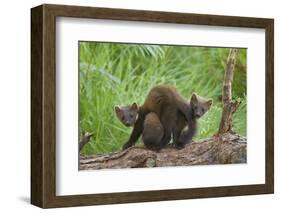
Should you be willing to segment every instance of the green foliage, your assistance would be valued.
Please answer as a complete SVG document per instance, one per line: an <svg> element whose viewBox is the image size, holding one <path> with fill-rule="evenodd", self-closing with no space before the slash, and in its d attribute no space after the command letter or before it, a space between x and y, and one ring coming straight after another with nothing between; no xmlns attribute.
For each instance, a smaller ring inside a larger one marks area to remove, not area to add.
<svg viewBox="0 0 281 213"><path fill-rule="evenodd" d="M85 154L93 154L102 153L120 150L122 146L128 139L132 129L125 127L117 118L114 111L114 105L126 105L135 102L141 105L150 89L155 85L164 84L170 84L176 86L179 92L188 99L194 91L201 96L213 99L214 103L210 110L199 122L199 131L196 137L197 139L211 136L215 134L218 129L222 111L221 100L223 79L229 48L211 48L179 46L119 44L108 43L80 42L79 48L80 58L80 132L84 131L95 132L95 137L81 150ZM242 103L235 115L234 120L234 130L243 135L246 135L246 50L241 48L238 58L234 77L233 88L233 97L242 99Z"/></svg>

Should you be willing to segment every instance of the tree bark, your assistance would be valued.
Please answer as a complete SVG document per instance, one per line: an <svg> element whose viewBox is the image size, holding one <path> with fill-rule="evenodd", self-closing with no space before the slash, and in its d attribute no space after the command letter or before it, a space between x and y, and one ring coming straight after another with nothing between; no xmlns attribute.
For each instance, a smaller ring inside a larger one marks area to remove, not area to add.
<svg viewBox="0 0 281 213"><path fill-rule="evenodd" d="M218 134L220 134L233 131L232 130L233 124L233 113L236 111L240 104L240 101L233 101L232 98L232 84L234 72L235 62L236 64L236 58L238 53L238 49L230 49L229 55L227 61L227 65L224 77L223 92L222 100L223 102L223 108L221 120L218 132Z"/></svg>
<svg viewBox="0 0 281 213"><path fill-rule="evenodd" d="M200 165L223 164L246 163L247 159L246 156L246 138L243 137L236 134L228 133L188 144L183 149L179 150L174 148L165 148L158 152L151 151L142 147L132 147L124 151L102 155L98 155L86 156L80 155L80 164L79 169L82 170L108 169L119 168L141 168L154 167L177 166Z"/></svg>

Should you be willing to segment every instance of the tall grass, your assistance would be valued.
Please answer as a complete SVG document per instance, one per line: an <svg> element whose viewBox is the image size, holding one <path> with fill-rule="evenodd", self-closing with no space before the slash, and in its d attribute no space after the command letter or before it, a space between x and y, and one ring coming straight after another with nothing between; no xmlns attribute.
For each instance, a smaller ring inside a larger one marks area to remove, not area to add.
<svg viewBox="0 0 281 213"><path fill-rule="evenodd" d="M141 105L150 89L155 85L164 84L168 84L176 86L179 92L186 97L189 98L193 92L205 97L212 98L214 103L210 111L203 117L199 120L199 131L195 138L198 139L208 137L216 133L220 122L222 106L221 101L223 79L229 48L214 48L154 45L116 44L110 43L80 42L79 46L80 58L79 56L80 88L80 132L84 131L93 132L95 135L90 142L81 150L85 154L91 154L104 153L119 150L129 137L131 129L122 125L115 115L114 110L114 105L126 105L135 102ZM233 95L235 99L240 98L243 102L235 114L234 121L234 130L243 135L246 135L246 49L240 49L234 77L233 88Z"/></svg>

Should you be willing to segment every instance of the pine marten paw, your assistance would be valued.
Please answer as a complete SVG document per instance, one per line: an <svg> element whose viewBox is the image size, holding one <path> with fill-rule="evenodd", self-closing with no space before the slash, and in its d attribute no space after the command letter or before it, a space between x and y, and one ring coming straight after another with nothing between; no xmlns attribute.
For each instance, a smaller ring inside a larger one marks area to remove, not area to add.
<svg viewBox="0 0 281 213"><path fill-rule="evenodd" d="M175 146L175 148L179 150L184 148L185 146L185 144L181 143L177 143Z"/></svg>

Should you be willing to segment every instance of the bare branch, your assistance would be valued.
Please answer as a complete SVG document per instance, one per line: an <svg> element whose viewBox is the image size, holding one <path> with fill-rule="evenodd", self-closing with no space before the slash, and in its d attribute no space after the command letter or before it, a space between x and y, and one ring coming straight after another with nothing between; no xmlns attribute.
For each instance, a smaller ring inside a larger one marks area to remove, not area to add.
<svg viewBox="0 0 281 213"><path fill-rule="evenodd" d="M80 137L79 144L79 151L81 151L84 146L89 142L91 138L94 134L93 133L85 132L87 133L83 133Z"/></svg>
<svg viewBox="0 0 281 213"><path fill-rule="evenodd" d="M227 65L224 78L223 91L222 102L223 100L223 108L221 120L219 128L218 134L220 134L232 131L233 121L233 113L236 111L240 104L240 101L233 101L232 98L232 84L234 72L234 69L238 52L238 49L230 49L229 55L227 61Z"/></svg>

